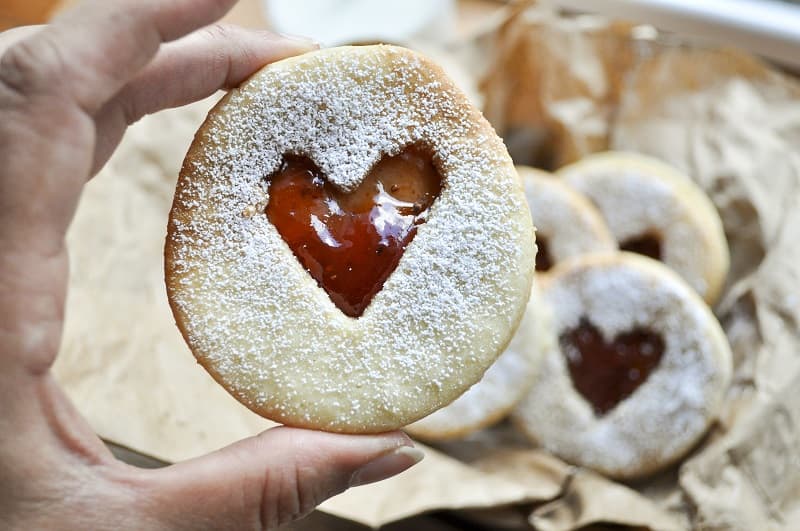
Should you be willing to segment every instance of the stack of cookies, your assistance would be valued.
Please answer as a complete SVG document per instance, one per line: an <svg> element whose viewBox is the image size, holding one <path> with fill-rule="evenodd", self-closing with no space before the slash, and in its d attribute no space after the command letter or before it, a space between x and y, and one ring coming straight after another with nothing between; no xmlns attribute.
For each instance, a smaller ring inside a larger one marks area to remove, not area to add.
<svg viewBox="0 0 800 531"><path fill-rule="evenodd" d="M449 406L407 427L412 436L431 441L457 438L487 426L510 413L513 423L536 444L571 463L592 468L613 478L634 478L649 474L680 459L701 438L716 416L731 378L731 353L724 334L711 309L724 285L729 260L726 240L715 208L701 190L685 175L658 160L631 153L609 152L590 156L553 174L526 167L518 167L537 231L536 280L534 294L517 336L481 381Z"/></svg>

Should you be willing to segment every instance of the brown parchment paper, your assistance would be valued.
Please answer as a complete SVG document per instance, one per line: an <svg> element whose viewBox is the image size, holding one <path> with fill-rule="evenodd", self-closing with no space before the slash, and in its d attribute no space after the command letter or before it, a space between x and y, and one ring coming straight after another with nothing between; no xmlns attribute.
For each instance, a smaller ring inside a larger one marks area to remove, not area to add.
<svg viewBox="0 0 800 531"><path fill-rule="evenodd" d="M516 160L554 168L600 149L619 149L643 152L668 161L686 172L707 192L719 210L731 249L732 267L724 297L715 310L726 331L734 353L735 378L718 425L682 465L629 487L671 515L680 526L707 529L800 529L800 439L797 426L800 403L793 392L799 384L800 255L792 246L800 234L800 84L744 52L698 43L688 45L673 36L662 35L650 27L611 23L595 17L559 18L546 9L519 6L497 33L495 55L485 80L486 114L506 139ZM634 524L625 518L637 513L619 502L602 503L611 490L608 480L605 487L573 480L558 499L535 509L529 521L541 529L567 529L598 521Z"/></svg>
<svg viewBox="0 0 800 531"><path fill-rule="evenodd" d="M489 529L566 530L601 522L647 529L800 529L800 401L795 390L800 388L800 253L795 247L800 228L800 90L795 82L741 52L686 45L659 36L653 29L589 17L563 18L545 9L516 6L500 24L482 29L478 37L451 47L452 59L482 78L486 114L506 140L517 161L552 168L599 149L614 148L643 151L681 167L708 192L721 213L732 250L733 268L726 294L716 310L733 347L737 375L718 425L683 463L645 481L623 485L569 465L529 445L506 423L461 441L426 449L426 459L410 471L380 484L354 489L322 505L325 512L374 527L427 511L451 508ZM176 176L193 134L212 104L211 100L146 118L129 130L119 150L100 174L88 184L68 237L71 271L64 340L54 373L101 437L169 462L191 458L265 429L272 425L237 403L196 364L174 325L163 286L163 242Z"/></svg>

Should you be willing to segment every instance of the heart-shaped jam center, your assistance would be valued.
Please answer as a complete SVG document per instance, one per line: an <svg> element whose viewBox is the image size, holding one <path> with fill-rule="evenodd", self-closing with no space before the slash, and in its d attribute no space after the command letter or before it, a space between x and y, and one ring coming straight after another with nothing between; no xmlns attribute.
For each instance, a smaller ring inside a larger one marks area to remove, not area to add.
<svg viewBox="0 0 800 531"><path fill-rule="evenodd" d="M540 235L537 235L536 243L537 245L537 253L535 259L535 267L536 271L547 271L551 269L553 265L553 261L549 251L549 247L548 240L544 237Z"/></svg>
<svg viewBox="0 0 800 531"><path fill-rule="evenodd" d="M560 336L560 346L565 355L569 370L575 388L592 405L596 415L601 416L613 409L618 403L630 395L645 381L660 362L665 346L663 338L650 330L639 328L617 335L611 342L607 342L598 329L588 319L583 318L577 327L567 331Z"/></svg>
<svg viewBox="0 0 800 531"><path fill-rule="evenodd" d="M432 151L423 146L411 145L395 156L385 157L374 166L355 190L347 193L330 184L316 165L308 157L287 155L278 171L269 177L269 200L265 213L303 266L326 292L341 311L352 318L360 316L397 266L405 250L416 234L417 226L425 222L428 210L440 193L443 181L434 164Z"/></svg>
<svg viewBox="0 0 800 531"><path fill-rule="evenodd" d="M661 260L661 241L656 235L649 233L640 236L631 238L620 243L620 249L624 251L632 252L646 256L656 260Z"/></svg>

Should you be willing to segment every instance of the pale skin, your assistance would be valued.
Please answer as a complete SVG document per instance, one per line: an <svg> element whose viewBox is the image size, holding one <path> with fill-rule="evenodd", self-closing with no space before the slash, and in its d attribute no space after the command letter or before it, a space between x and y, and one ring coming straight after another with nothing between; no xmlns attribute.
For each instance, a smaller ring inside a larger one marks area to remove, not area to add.
<svg viewBox="0 0 800 531"><path fill-rule="evenodd" d="M126 127L145 115L206 97L220 88L233 88L266 63L314 49L312 42L228 26L207 26L221 17L236 0L94 0L62 15L47 27L21 28L0 34L0 528L14 530L46 529L227 530L269 529L303 516L324 500L352 486L380 480L403 471L422 457L403 433L362 436L332 434L288 428L273 429L203 457L157 470L142 470L116 461L50 375L61 337L68 273L64 238L84 184L103 166L118 144Z"/></svg>

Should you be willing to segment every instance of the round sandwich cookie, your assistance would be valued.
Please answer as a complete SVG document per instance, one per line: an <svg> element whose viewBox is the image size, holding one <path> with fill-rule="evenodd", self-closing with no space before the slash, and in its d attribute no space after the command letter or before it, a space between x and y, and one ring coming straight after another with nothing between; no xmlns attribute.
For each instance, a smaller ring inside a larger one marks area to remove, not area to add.
<svg viewBox="0 0 800 531"><path fill-rule="evenodd" d="M639 253L661 261L676 271L710 304L715 303L721 293L729 267L729 252L720 218L714 206L702 190L686 176L671 166L656 159L642 155L620 152L608 152L592 155L559 170L557 174L586 196L597 206L622 250Z"/></svg>
<svg viewBox="0 0 800 531"><path fill-rule="evenodd" d="M453 402L428 416L403 428L413 437L428 441L437 441L461 438L474 432L492 425L506 417L527 392L533 383L536 370L544 352L552 348L548 310L542 303L535 281L528 306L518 329L508 347L485 373L482 379Z"/></svg>
<svg viewBox="0 0 800 531"><path fill-rule="evenodd" d="M513 411L514 421L532 440L568 462L594 469L613 478L632 478L649 474L678 460L702 437L718 412L732 374L731 352L721 327L705 303L680 277L659 262L626 252L603 255L587 255L559 265L541 283L544 301L551 306L557 344L544 357L531 390Z"/></svg>
<svg viewBox="0 0 800 531"><path fill-rule="evenodd" d="M434 63L406 49L390 46L361 46L326 49L270 64L221 100L200 128L183 164L169 220L165 257L166 288L177 325L200 364L235 397L258 414L284 424L338 432L375 433L403 427L452 401L478 380L508 344L525 310L532 283L535 248L532 222L516 172L504 146L490 125Z"/></svg>
<svg viewBox="0 0 800 531"><path fill-rule="evenodd" d="M553 174L527 166L516 166L522 181L536 230L537 253L536 258L536 270L541 273L547 271L562 261L582 254L612 252L617 250L617 243L596 207L585 197Z"/></svg>

